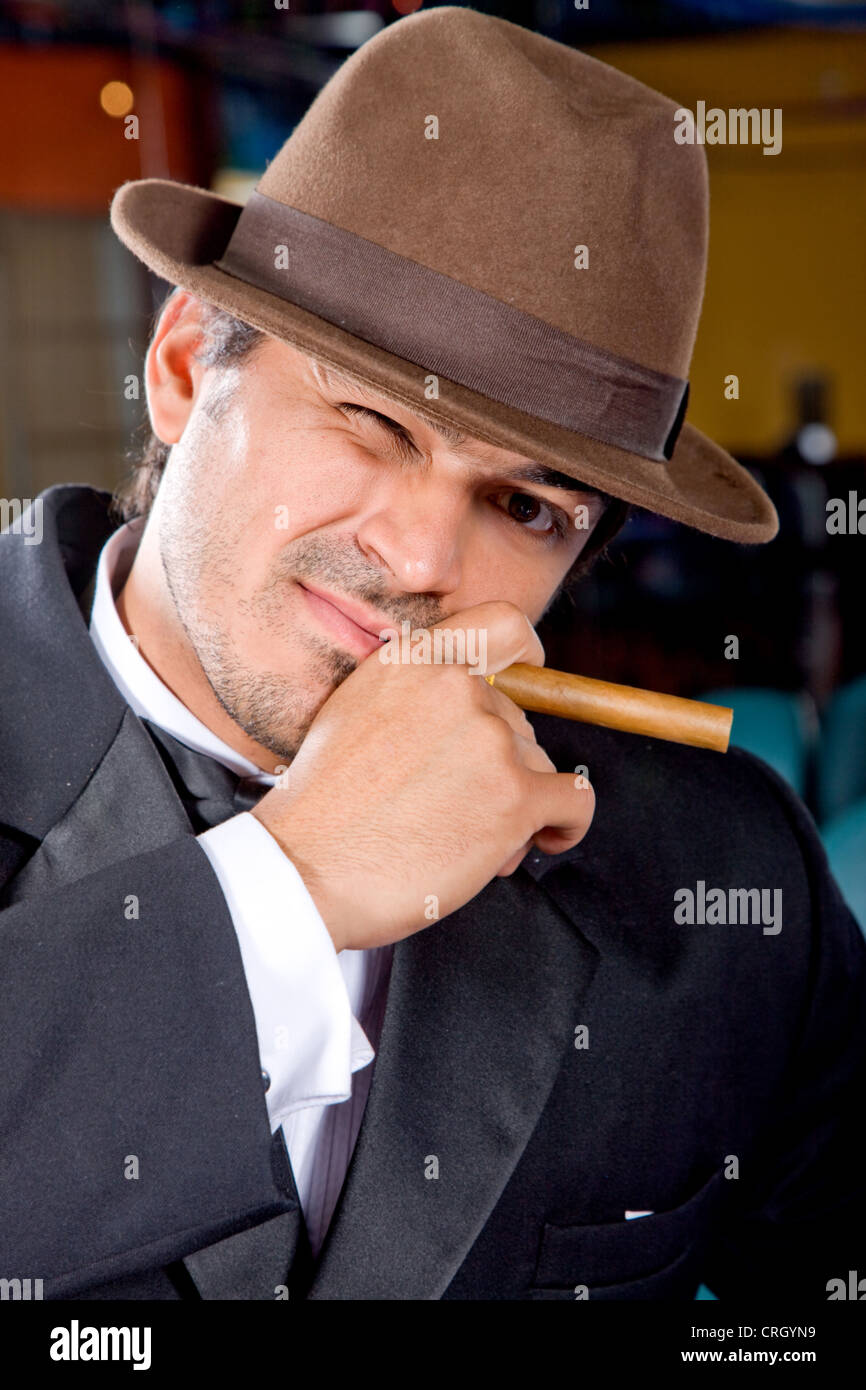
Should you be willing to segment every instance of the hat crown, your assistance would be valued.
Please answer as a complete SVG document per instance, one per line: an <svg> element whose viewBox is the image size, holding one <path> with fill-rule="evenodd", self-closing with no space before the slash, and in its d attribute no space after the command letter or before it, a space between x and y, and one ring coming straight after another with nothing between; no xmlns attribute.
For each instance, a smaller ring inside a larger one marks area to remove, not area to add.
<svg viewBox="0 0 866 1390"><path fill-rule="evenodd" d="M510 23L472 10L448 6L398 20L357 51L326 84L258 183L261 192L471 286L586 341L658 371L687 377L704 288L708 214L706 158L702 147L675 143L675 102L588 55ZM587 247L584 268L576 266L576 247Z"/></svg>
<svg viewBox="0 0 866 1390"><path fill-rule="evenodd" d="M476 10L448 6L396 21L357 51L322 89L243 207L210 191L155 178L129 182L114 193L110 221L121 240L161 277L414 409L423 398L425 412L493 446L507 449L707 533L749 543L771 540L779 527L775 509L755 478L685 418L689 368L703 292L707 249L708 181L703 146L678 143L678 107L672 100L578 51Z"/></svg>

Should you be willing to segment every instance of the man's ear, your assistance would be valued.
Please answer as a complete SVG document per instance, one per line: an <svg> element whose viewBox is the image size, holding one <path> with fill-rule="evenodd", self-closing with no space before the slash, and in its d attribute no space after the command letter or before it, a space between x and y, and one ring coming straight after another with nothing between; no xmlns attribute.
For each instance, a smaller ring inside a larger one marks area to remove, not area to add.
<svg viewBox="0 0 866 1390"><path fill-rule="evenodd" d="M178 442L184 431L200 391L206 368L195 355L203 336L202 316L205 305L189 292L181 290L170 295L162 310L145 359L145 385L147 405L153 431L162 442L170 445Z"/></svg>

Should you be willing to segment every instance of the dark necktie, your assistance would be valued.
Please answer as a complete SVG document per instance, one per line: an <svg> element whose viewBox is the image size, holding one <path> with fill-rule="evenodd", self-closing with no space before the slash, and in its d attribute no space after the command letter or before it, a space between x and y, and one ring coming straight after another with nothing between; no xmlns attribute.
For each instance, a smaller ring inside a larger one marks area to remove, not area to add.
<svg viewBox="0 0 866 1390"><path fill-rule="evenodd" d="M201 1298L217 1300L273 1300L276 1287L287 1286L291 1298L304 1297L312 1279L313 1263L309 1239L299 1201L298 1208L188 1256L184 1261L188 1278L191 1274ZM141 721L152 738L197 834L253 807L269 789L252 779L241 777L210 756L191 750L149 720ZM286 1151L280 1132L273 1139ZM172 1267L175 1275L183 1280L176 1265ZM287 1153L284 1161L292 1168Z"/></svg>
<svg viewBox="0 0 866 1390"><path fill-rule="evenodd" d="M146 719L141 720L153 739L197 834L215 826L232 816L252 809L269 788L258 783L252 778L240 777L214 758L190 749L163 730Z"/></svg>

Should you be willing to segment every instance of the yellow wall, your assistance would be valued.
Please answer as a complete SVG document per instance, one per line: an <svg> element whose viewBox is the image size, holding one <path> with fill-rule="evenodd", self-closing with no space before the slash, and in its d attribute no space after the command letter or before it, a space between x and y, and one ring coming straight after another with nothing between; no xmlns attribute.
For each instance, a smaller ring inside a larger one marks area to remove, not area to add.
<svg viewBox="0 0 866 1390"><path fill-rule="evenodd" d="M689 419L734 452L772 452L793 430L791 381L805 371L826 371L831 379L831 422L843 452L866 452L866 128L866 36L794 32L592 47L592 54L670 96L694 112L698 99L717 107L781 107L783 142L778 156L764 156L760 146L706 146L710 173L710 246L706 295L693 364ZM731 372L740 376L740 400L728 402L723 395L723 378Z"/></svg>

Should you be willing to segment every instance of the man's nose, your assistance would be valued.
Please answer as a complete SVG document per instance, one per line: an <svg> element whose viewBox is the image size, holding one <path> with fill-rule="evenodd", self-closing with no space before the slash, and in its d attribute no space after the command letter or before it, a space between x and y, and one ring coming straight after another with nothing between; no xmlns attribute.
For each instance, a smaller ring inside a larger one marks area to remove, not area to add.
<svg viewBox="0 0 866 1390"><path fill-rule="evenodd" d="M418 483L403 480L364 519L357 532L358 543L368 557L391 572L397 587L404 592L452 592L459 587L461 572L461 555L467 523L466 504L453 494Z"/></svg>

